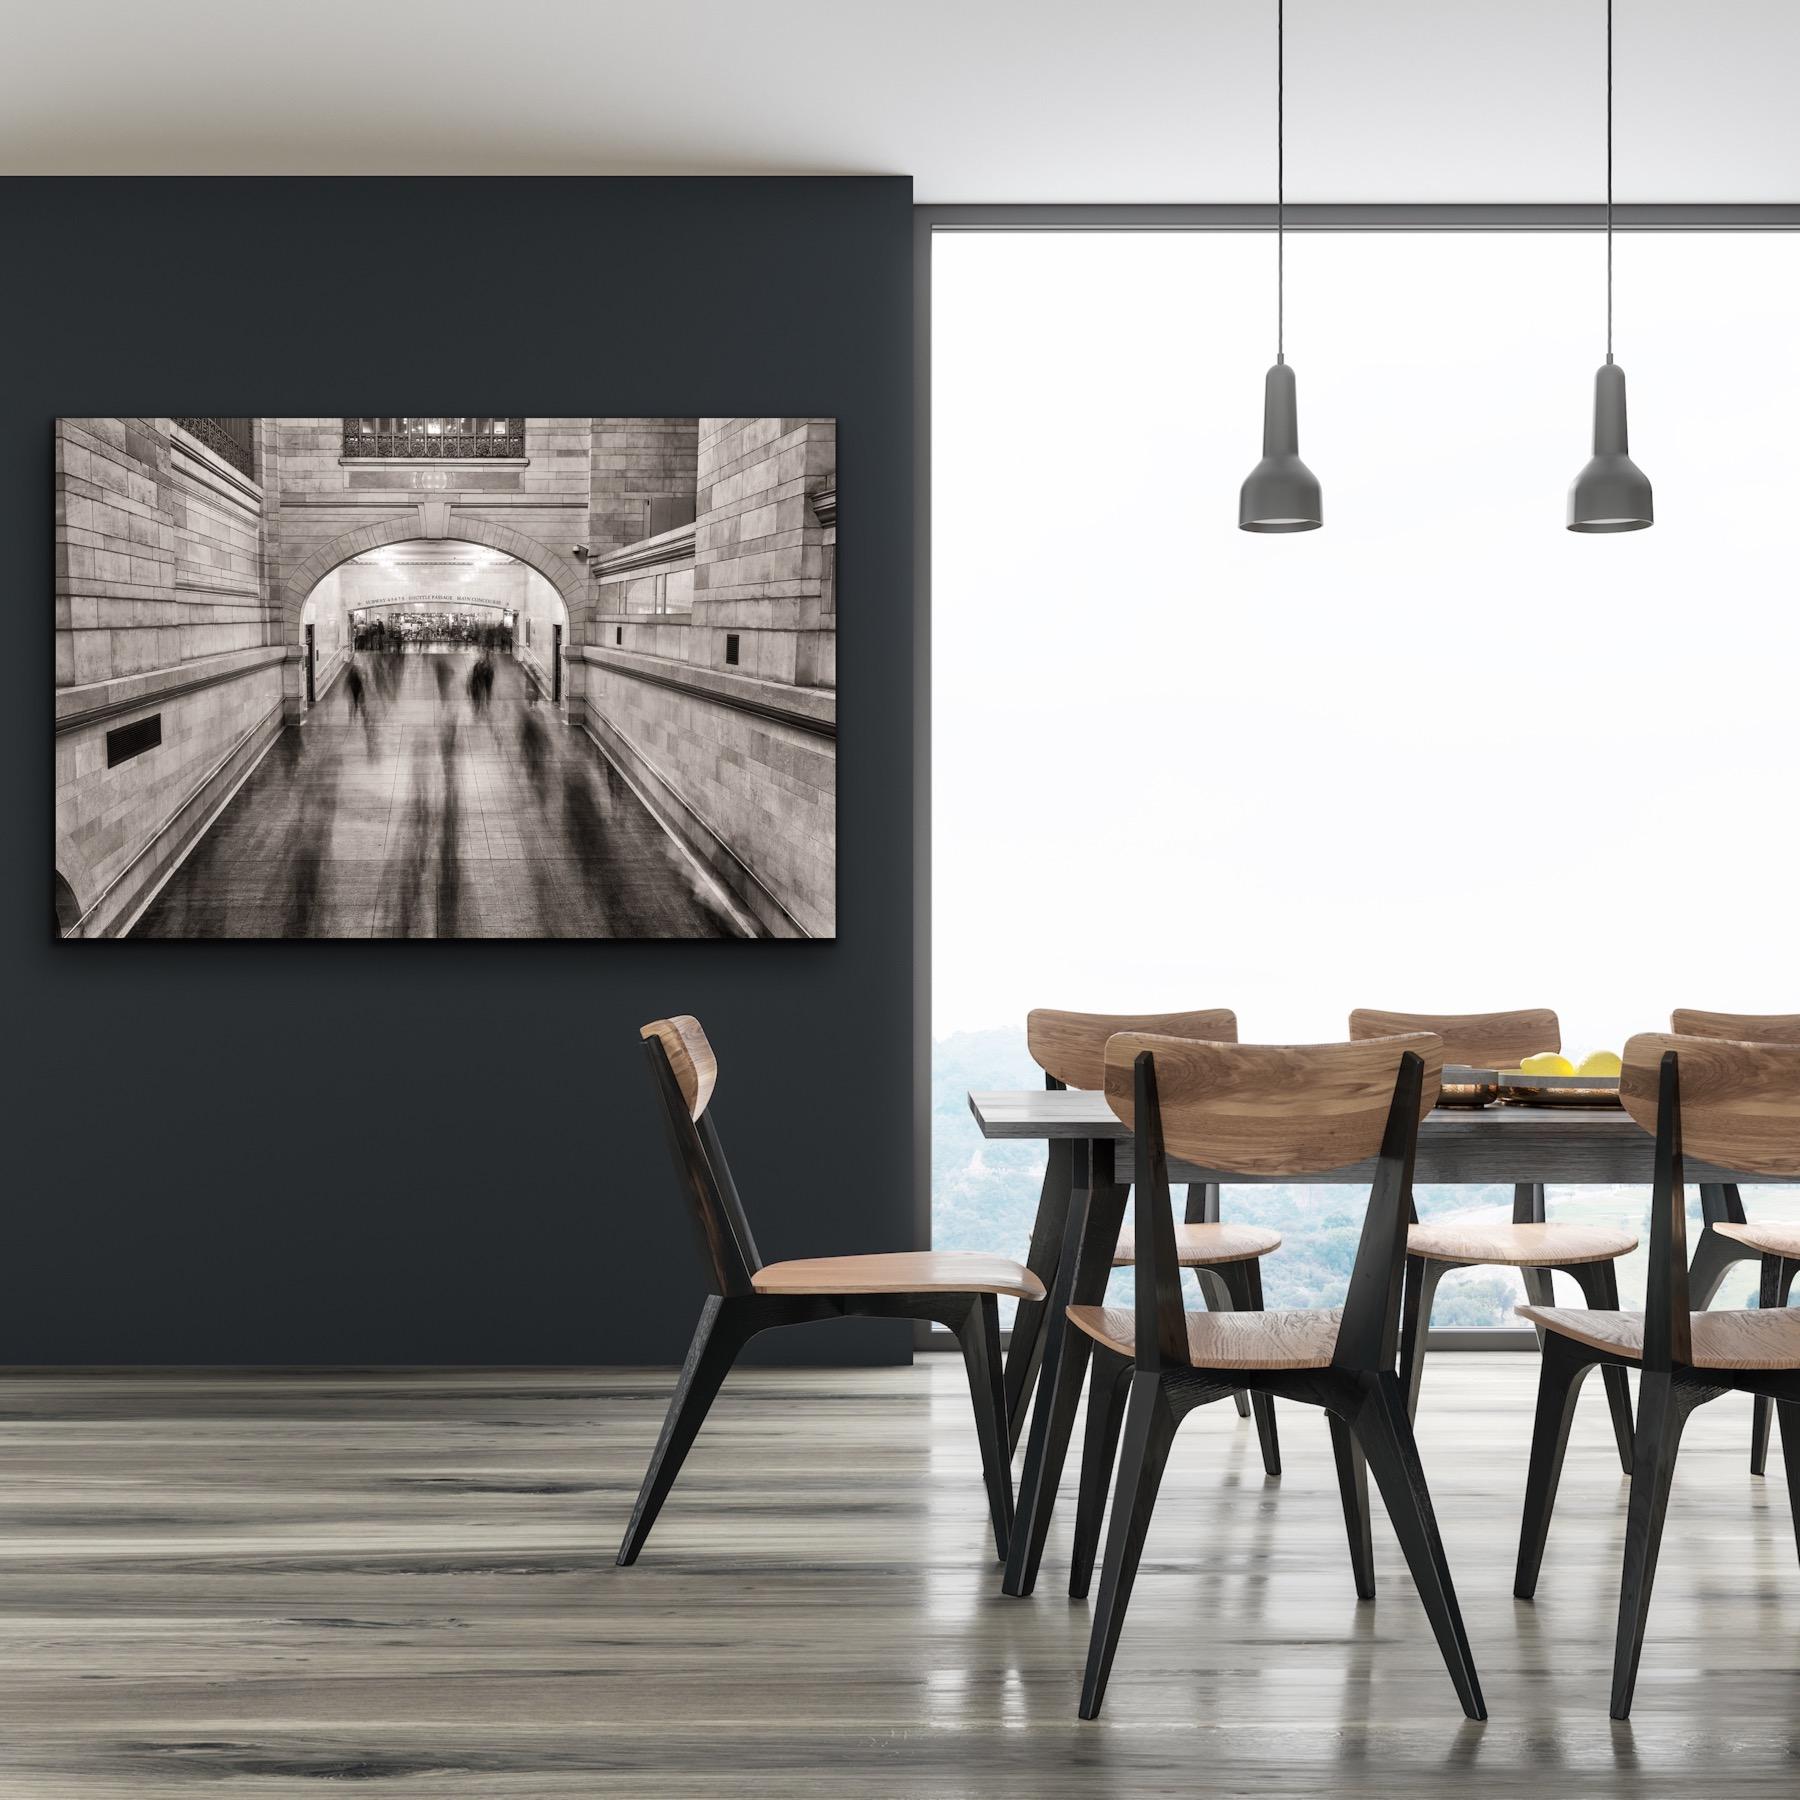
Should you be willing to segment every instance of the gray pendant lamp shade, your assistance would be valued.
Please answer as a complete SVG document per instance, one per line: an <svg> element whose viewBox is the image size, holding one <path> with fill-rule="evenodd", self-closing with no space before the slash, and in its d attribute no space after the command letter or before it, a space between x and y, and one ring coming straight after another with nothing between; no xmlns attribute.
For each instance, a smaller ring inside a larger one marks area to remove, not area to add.
<svg viewBox="0 0 1800 1800"><path fill-rule="evenodd" d="M1654 519L1651 483L1628 455L1626 382L1624 371L1609 358L1596 373L1593 456L1571 485L1568 498L1568 530L1586 533L1604 533L1637 530L1650 526Z"/></svg>
<svg viewBox="0 0 1800 1800"><path fill-rule="evenodd" d="M1641 530L1655 522L1651 483L1628 455L1626 382L1624 371L1613 362L1613 4L1606 0L1606 361L1596 372L1592 458L1575 478L1568 495L1567 528L1575 532L1595 534Z"/></svg>
<svg viewBox="0 0 1800 1800"><path fill-rule="evenodd" d="M1263 533L1284 533L1318 529L1322 524L1321 485L1298 455L1296 389L1294 370L1279 358L1266 375L1263 456L1243 484L1240 494L1240 529Z"/></svg>
<svg viewBox="0 0 1800 1800"><path fill-rule="evenodd" d="M1266 374L1262 459L1243 483L1240 493L1239 524L1241 530L1269 534L1317 530L1322 524L1321 484L1298 456L1296 379L1284 356L1285 283L1284 0L1277 0L1277 358Z"/></svg>

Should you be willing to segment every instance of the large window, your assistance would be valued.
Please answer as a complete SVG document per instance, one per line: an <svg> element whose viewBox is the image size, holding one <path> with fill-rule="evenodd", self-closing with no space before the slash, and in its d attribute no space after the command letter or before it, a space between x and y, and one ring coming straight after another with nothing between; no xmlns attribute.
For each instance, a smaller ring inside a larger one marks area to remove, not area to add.
<svg viewBox="0 0 1800 1800"><path fill-rule="evenodd" d="M518 458L524 455L524 419L483 417L372 417L344 419L343 451L346 456L418 459Z"/></svg>
<svg viewBox="0 0 1800 1800"><path fill-rule="evenodd" d="M1262 379L1273 352L1274 244L1268 234L938 232L932 278L934 1243L1022 1254L1042 1172L1042 1146L982 1143L962 1101L970 1086L1037 1086L1022 1023L1032 1005L1108 1010L1231 1005L1248 1040L1340 1037L1355 1005L1455 1011L1549 1004L1577 1053L1666 1025L1671 1006L1800 1010L1793 917L1800 888L1800 608L1792 549L1800 354L1792 327L1800 235L1630 234L1618 238L1617 352L1631 379L1632 451L1655 484L1658 524L1646 533L1592 538L1563 529L1564 491L1587 456L1593 371L1604 353L1604 250L1596 235L1317 233L1288 240L1287 352L1298 373L1302 452L1324 484L1325 530L1269 539L1235 529L1237 489L1259 452ZM1267 1220L1287 1238L1264 1275L1270 1305L1326 1305L1342 1298L1361 1195L1296 1186L1226 1189L1226 1216ZM1505 1271L1479 1268L1445 1282L1433 1318L1439 1326L1508 1326L1519 1285ZM1645 1192L1553 1189L1552 1217L1643 1223ZM1421 1190L1420 1211L1510 1214L1511 1190ZM1748 1189L1752 1212L1795 1218L1800 1200ZM1756 1278L1744 1264L1719 1302L1744 1305ZM1621 1271L1628 1302L1643 1289L1640 1260Z"/></svg>

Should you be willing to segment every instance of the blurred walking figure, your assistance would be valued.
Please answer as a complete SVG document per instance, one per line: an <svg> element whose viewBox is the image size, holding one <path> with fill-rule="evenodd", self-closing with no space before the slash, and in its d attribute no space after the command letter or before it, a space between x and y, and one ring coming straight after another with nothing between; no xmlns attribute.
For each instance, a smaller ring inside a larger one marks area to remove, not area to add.
<svg viewBox="0 0 1800 1800"><path fill-rule="evenodd" d="M353 721L364 712L365 690L363 678L355 661L351 660L345 674L345 686L350 717Z"/></svg>
<svg viewBox="0 0 1800 1800"><path fill-rule="evenodd" d="M540 807L545 805L547 797L546 772L545 768L548 748L545 729L535 713L528 710L521 714L519 733L520 749L528 780Z"/></svg>
<svg viewBox="0 0 1800 1800"><path fill-rule="evenodd" d="M477 660L469 675L468 690L472 705L477 715L485 712L491 699L494 677L494 670L491 658L484 653Z"/></svg>
<svg viewBox="0 0 1800 1800"><path fill-rule="evenodd" d="M438 655L430 658L440 703L444 702L447 698L452 673L446 656Z"/></svg>

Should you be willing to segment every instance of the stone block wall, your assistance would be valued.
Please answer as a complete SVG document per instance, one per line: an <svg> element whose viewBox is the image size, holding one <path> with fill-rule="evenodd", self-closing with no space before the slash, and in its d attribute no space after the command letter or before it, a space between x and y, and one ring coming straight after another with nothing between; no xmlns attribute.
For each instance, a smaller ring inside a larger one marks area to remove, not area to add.
<svg viewBox="0 0 1800 1800"><path fill-rule="evenodd" d="M88 418L58 421L55 442L55 595L56 682L59 687L98 682L178 663L181 657L179 605L175 586L175 526L171 511L171 421L154 419Z"/></svg>
<svg viewBox="0 0 1800 1800"><path fill-rule="evenodd" d="M77 897L80 935L108 935L123 928L279 728L283 651L271 632L262 487L166 418L60 419L55 433L55 784L57 869ZM107 767L107 734L156 717L161 742Z"/></svg>
<svg viewBox="0 0 1800 1800"><path fill-rule="evenodd" d="M270 641L270 613L264 569L264 491L177 426L171 436L170 511L175 527L176 564L175 581L181 605L181 660L253 647Z"/></svg>
<svg viewBox="0 0 1800 1800"><path fill-rule="evenodd" d="M552 585L532 570L525 569L523 575L519 617L514 636L514 655L536 682L541 692L547 697L556 690L552 662L555 651L555 625L562 624L566 646L568 639L568 619L561 597Z"/></svg>
<svg viewBox="0 0 1800 1800"><path fill-rule="evenodd" d="M800 418L734 418L700 420L694 604L695 662L717 669L732 667L760 679L804 686L829 686L835 683L835 609L828 609L826 531L814 501L829 490L835 499L836 461L835 420Z"/></svg>
<svg viewBox="0 0 1800 1800"><path fill-rule="evenodd" d="M589 528L591 553L596 562L629 544L693 522L695 516L698 421L694 419L639 418L594 418Z"/></svg>

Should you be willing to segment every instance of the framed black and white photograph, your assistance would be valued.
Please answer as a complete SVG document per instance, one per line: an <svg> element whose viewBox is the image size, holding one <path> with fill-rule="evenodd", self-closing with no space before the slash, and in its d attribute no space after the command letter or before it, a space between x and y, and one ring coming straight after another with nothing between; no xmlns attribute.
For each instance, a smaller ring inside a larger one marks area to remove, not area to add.
<svg viewBox="0 0 1800 1800"><path fill-rule="evenodd" d="M55 931L66 937L833 938L836 908L836 421L826 417L69 417L55 424Z"/></svg>

